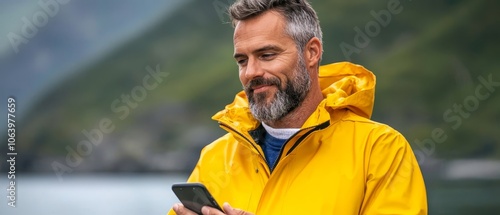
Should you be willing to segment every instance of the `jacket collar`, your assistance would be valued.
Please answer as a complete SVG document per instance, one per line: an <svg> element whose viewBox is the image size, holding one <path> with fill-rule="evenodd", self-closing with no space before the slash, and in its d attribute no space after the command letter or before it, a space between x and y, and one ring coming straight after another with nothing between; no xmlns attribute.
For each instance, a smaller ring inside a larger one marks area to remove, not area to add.
<svg viewBox="0 0 500 215"><path fill-rule="evenodd" d="M315 126L332 119L333 112L337 110L343 110L347 109L357 114L366 118L371 118L374 101L375 85L376 79L373 73L361 66L347 62L340 62L321 66L319 69L319 82L324 98L316 110L311 114L302 127L305 128ZM248 100L244 91L240 91L235 97L234 101L226 106L224 110L220 111L213 116L212 119L229 126L242 132L248 132L257 129L261 124L252 115L249 108Z"/></svg>

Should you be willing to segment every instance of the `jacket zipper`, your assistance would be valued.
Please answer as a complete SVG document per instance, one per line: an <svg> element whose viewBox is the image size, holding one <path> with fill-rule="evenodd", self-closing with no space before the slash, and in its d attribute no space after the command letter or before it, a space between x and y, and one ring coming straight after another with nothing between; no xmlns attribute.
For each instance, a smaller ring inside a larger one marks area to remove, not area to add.
<svg viewBox="0 0 500 215"><path fill-rule="evenodd" d="M329 126L330 125L329 121L327 121L323 123L317 126L316 126L308 131L302 136L298 139L286 154L287 155L289 155L305 138L311 133L315 131L323 129ZM279 162L280 159L283 153L285 147L284 146L300 132L297 132L288 139L283 145L280 151L278 158L279 159L275 161L271 170L274 170Z"/></svg>
<svg viewBox="0 0 500 215"><path fill-rule="evenodd" d="M317 126L313 129L309 130L307 133L300 137L297 141L290 149L286 154L287 155L289 155L303 140L304 139L311 133L315 131L323 129L329 126L330 125L329 121L327 121Z"/></svg>
<svg viewBox="0 0 500 215"><path fill-rule="evenodd" d="M267 161L265 157L265 156L262 155L258 149L252 142L252 141L245 136L241 133L235 129L230 126L227 125L223 123L218 123L222 126L226 128L227 128L240 136L246 140L253 147L261 157L261 159L262 157L267 164Z"/></svg>
<svg viewBox="0 0 500 215"><path fill-rule="evenodd" d="M298 139L286 154L287 155L288 155L312 132L323 129L329 126L330 125L329 121L327 121L315 127L314 127L308 131L302 136ZM252 145L252 141L235 129L223 123L218 123L222 126L232 131L243 138L244 139L254 148L264 161L267 163L266 157L262 155L258 149L253 143ZM285 147L284 146L300 132L298 132L293 135L285 142L280 150L279 157L278 155L278 160L274 162L273 167L268 170L271 172L275 169L283 153Z"/></svg>

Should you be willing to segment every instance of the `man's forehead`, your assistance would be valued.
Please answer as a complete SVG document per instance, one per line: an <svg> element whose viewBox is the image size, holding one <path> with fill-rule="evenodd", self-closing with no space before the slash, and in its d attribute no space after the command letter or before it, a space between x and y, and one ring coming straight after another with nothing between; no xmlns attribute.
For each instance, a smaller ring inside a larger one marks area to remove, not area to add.
<svg viewBox="0 0 500 215"><path fill-rule="evenodd" d="M238 56L246 52L256 52L257 50L270 45L278 47L286 46L294 40L289 35L285 33L285 20L282 15L275 11L268 11L252 18L240 21L236 24L233 41L234 46L235 56Z"/></svg>

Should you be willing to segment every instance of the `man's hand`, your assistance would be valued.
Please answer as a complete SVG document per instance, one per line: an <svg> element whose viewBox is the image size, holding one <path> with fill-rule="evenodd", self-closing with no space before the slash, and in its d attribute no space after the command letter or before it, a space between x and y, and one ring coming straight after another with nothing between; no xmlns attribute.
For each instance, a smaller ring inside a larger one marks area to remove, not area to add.
<svg viewBox="0 0 500 215"><path fill-rule="evenodd" d="M224 203L223 206L223 210L227 213L224 213L214 208L213 208L206 206L203 207L202 210L203 215L254 215L250 213L243 211L239 209L232 208L229 204L230 203ZM181 204L177 203L173 205L173 210L179 215L197 215L194 212L186 208Z"/></svg>

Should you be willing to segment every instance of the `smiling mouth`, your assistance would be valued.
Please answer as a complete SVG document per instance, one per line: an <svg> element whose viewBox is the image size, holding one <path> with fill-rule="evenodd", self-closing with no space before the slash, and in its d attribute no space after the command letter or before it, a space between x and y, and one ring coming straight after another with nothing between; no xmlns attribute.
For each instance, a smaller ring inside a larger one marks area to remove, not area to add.
<svg viewBox="0 0 500 215"><path fill-rule="evenodd" d="M275 85L260 85L252 87L253 94L254 93L258 93L263 92L274 86Z"/></svg>
<svg viewBox="0 0 500 215"><path fill-rule="evenodd" d="M281 81L277 78L269 78L257 77L246 84L244 88L247 94L254 94L265 93L266 91L273 90L270 88L275 87L279 90L280 82Z"/></svg>

